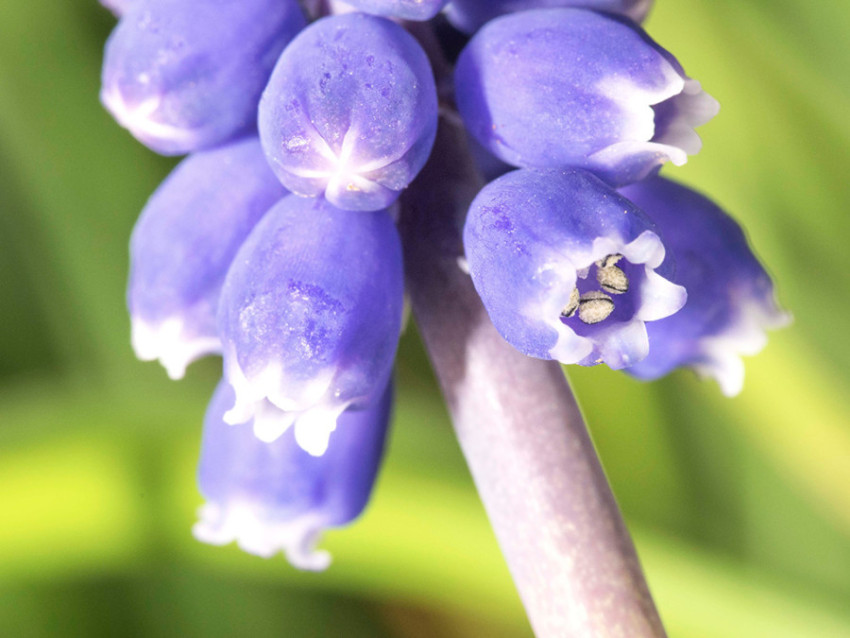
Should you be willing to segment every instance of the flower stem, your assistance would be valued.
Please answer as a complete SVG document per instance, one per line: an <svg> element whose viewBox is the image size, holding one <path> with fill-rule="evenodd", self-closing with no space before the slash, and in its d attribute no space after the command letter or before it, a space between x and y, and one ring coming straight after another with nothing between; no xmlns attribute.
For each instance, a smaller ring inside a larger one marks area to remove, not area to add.
<svg viewBox="0 0 850 638"><path fill-rule="evenodd" d="M435 148L423 172L402 197L400 227L405 247L406 271L412 309L449 408L458 439L537 638L611 636L637 638L666 636L631 541L564 373L558 363L528 358L508 345L495 330L479 300L469 277L460 269L462 217L480 182L472 165L462 129L442 117Z"/></svg>

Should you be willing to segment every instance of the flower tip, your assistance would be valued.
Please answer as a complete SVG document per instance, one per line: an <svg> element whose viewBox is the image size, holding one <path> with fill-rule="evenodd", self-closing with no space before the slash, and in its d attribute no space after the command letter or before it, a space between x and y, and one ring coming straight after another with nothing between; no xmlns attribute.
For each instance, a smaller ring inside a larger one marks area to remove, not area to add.
<svg viewBox="0 0 850 638"><path fill-rule="evenodd" d="M272 406L265 404L262 409L256 410L253 415L253 429L254 435L261 441L268 443L272 443L285 433L292 425L295 417L290 413L276 409ZM225 420L227 420L227 414L225 414Z"/></svg>
<svg viewBox="0 0 850 638"><path fill-rule="evenodd" d="M205 355L217 353L221 350L218 338L202 337L195 337L188 335L183 322L176 316L154 324L133 316L131 327L131 343L137 358L143 361L159 360L172 380L182 379L189 364Z"/></svg>
<svg viewBox="0 0 850 638"><path fill-rule="evenodd" d="M139 141L158 153L166 155L177 155L193 150L195 143L195 136L193 132L180 127L158 121L155 116L162 102L161 96L151 96L133 104L126 99L118 86L104 86L100 91L100 101L120 125L126 129Z"/></svg>
<svg viewBox="0 0 850 638"><path fill-rule="evenodd" d="M207 503L198 510L199 521L192 527L192 534L199 541L214 545L225 545L235 541L241 550L268 559L281 551L295 568L311 571L322 571L330 565L331 557L328 552L316 549L322 527L321 521L313 516L303 516L290 521L272 522L260 519L250 507L231 505L222 506L216 503Z"/></svg>
<svg viewBox="0 0 850 638"><path fill-rule="evenodd" d="M336 429L339 415L348 407L347 403L329 408L313 408L300 415L295 422L295 439L299 446L310 455L318 457L323 455L327 450L331 433Z"/></svg>
<svg viewBox="0 0 850 638"><path fill-rule="evenodd" d="M723 344L718 342L717 348L705 347L709 353L707 362L693 365L694 371L702 378L713 378L718 384L722 394L729 398L736 396L742 391L745 377L745 369L743 361L737 353L729 351Z"/></svg>
<svg viewBox="0 0 850 638"><path fill-rule="evenodd" d="M691 78L686 78L682 93L694 100L689 103L690 120L694 122L694 126L698 126L706 123L715 117L720 112L720 104L718 100L704 90L698 80Z"/></svg>
<svg viewBox="0 0 850 638"><path fill-rule="evenodd" d="M716 99L703 90L699 81L686 77L681 92L670 100L665 112L659 113L656 122L656 133L652 141L665 149L669 161L676 166L684 165L687 161L688 156L697 154L702 148L702 140L695 129L707 123L717 115L720 109L720 104Z"/></svg>
<svg viewBox="0 0 850 638"><path fill-rule="evenodd" d="M780 308L774 299L751 300L742 306L741 313L732 329L711 339L706 340L704 351L706 355L706 361L694 366L695 371L702 376L714 378L725 396L730 397L738 395L743 389L745 374L743 356L753 356L761 352L768 342L767 331L784 327L792 322L793 316L788 312Z"/></svg>
<svg viewBox="0 0 850 638"><path fill-rule="evenodd" d="M324 571L330 566L332 559L329 552L321 550L318 550L307 553L294 552L292 551L286 552L286 557L293 566L304 571Z"/></svg>
<svg viewBox="0 0 850 638"><path fill-rule="evenodd" d="M223 415L223 420L230 425L238 425L253 419L253 432L257 439L266 443L272 443L281 437L290 427L294 427L295 439L300 448L312 456L320 457L326 452L332 432L336 429L338 419L348 406L350 402L336 403L329 405L318 405L302 411L290 411L281 409L267 399L251 404L240 403L237 396L234 406Z"/></svg>
<svg viewBox="0 0 850 638"><path fill-rule="evenodd" d="M638 318L644 321L655 321L665 318L674 314L684 307L687 301L688 294L686 288L668 280L647 268L642 294L641 304L636 314Z"/></svg>

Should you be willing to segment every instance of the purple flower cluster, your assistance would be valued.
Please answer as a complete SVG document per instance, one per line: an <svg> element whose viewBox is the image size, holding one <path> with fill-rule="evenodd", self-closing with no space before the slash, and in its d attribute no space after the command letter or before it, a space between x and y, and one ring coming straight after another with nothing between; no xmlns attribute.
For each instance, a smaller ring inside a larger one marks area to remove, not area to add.
<svg viewBox="0 0 850 638"><path fill-rule="evenodd" d="M648 13L649 0L359 0L299 3L294 0L102 0L120 19L106 46L100 98L119 123L156 153L188 155L150 198L133 233L128 297L134 348L141 359L159 359L174 379L194 360L210 353L224 356L224 376L207 413L198 483L207 501L194 532L213 544L236 540L245 550L266 556L282 550L298 568L323 568L328 557L313 550L321 530L351 522L365 507L379 465L392 401L391 372L402 322L403 296L402 248L395 225L399 194L415 179L431 154L440 113L460 118L484 157L481 171L502 173L480 191L469 209L464 234L467 270L495 326L507 341L529 356L587 365L602 363L649 380L684 365L716 378L728 395L740 391L743 375L740 355L758 351L766 329L784 322L769 280L734 221L701 195L656 175L662 163L682 164L702 145L693 128L713 118L718 104L636 23ZM434 56L452 48L438 33L466 42L451 72L434 77ZM403 21L419 21L415 39Z"/></svg>

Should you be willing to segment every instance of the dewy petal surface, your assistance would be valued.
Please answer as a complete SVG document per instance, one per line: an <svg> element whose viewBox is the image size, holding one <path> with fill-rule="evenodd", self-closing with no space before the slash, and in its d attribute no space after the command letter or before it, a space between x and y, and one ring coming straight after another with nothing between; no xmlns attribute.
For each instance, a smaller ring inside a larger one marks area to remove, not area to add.
<svg viewBox="0 0 850 638"><path fill-rule="evenodd" d="M213 2L188 2L184 0L138 0L129 6L107 42L102 75L101 101L121 125L152 150L168 155L185 153L211 147L255 129L257 103L278 56L295 34L305 26L305 20L297 0L220 0Z"/></svg>
<svg viewBox="0 0 850 638"><path fill-rule="evenodd" d="M223 344L225 376L235 389L237 399L225 418L233 424L253 419L256 431L271 441L294 423L309 423L311 427L295 432L302 446L313 454L321 454L339 415L349 406L357 407L383 387L390 373L400 332L403 298L403 279L400 242L392 220L386 211L352 213L339 210L323 199L308 199L290 195L270 210L241 247L225 280L217 321Z"/></svg>
<svg viewBox="0 0 850 638"><path fill-rule="evenodd" d="M361 410L347 410L340 415L338 429L323 456L318 457L308 454L297 444L292 429L270 444L254 437L251 424L228 425L222 417L234 400L234 390L222 380L207 410L198 476L199 487L206 501L199 513L200 519L192 531L199 540L218 545L236 541L243 550L264 557L283 551L294 566L303 569L324 569L331 562L328 553L314 549L324 529L345 525L359 515L368 501L382 457L392 400L392 391L389 386Z"/></svg>
<svg viewBox="0 0 850 638"><path fill-rule="evenodd" d="M692 127L709 119L717 110L717 103L688 78L673 57L633 23L582 9L558 8L525 11L496 18L480 29L460 55L455 74L457 104L468 130L489 150L513 166L551 168L581 167L592 171L613 186L638 181L667 160L680 165L700 146Z"/></svg>
<svg viewBox="0 0 850 638"><path fill-rule="evenodd" d="M222 351L216 325L216 314L221 287L236 251L265 212L287 193L269 168L258 139L254 136L210 151L195 153L181 162L148 201L134 229L130 244L130 272L127 300L132 322L132 340L137 356L144 360L159 359L173 379L182 377L187 365L200 356Z"/></svg>
<svg viewBox="0 0 850 638"><path fill-rule="evenodd" d="M649 347L644 322L675 312L685 303L685 289L668 281L655 270L663 263L666 251L652 223L642 211L590 173L579 170L564 171L524 169L508 173L486 186L472 202L464 230L464 244L472 280L495 326L502 336L521 352L534 357L591 365L604 362L613 368L625 367L646 356ZM608 257L628 282L628 290L608 294L599 286L599 269ZM583 312L582 303L607 308L602 319L590 319L592 312ZM564 312L573 303L572 314Z"/></svg>
<svg viewBox="0 0 850 638"><path fill-rule="evenodd" d="M400 26L388 20L358 12L320 19L302 32L282 54L259 104L259 127L261 139L274 171L288 189L303 196L324 196L336 207L351 210L377 210L389 206L422 168L433 145L437 122L437 99L433 75L426 56L416 41Z"/></svg>
<svg viewBox="0 0 850 638"><path fill-rule="evenodd" d="M643 379L655 379L681 366L688 366L718 382L725 395L734 395L742 390L744 371L741 355L756 354L766 343L766 329L784 326L790 318L777 304L772 281L753 253L740 226L708 198L684 186L661 177L655 177L620 191L644 210L660 228L670 253L676 260L676 272L672 279L689 290L687 303L678 313L647 325L651 351L644 360L628 369L628 373Z"/></svg>

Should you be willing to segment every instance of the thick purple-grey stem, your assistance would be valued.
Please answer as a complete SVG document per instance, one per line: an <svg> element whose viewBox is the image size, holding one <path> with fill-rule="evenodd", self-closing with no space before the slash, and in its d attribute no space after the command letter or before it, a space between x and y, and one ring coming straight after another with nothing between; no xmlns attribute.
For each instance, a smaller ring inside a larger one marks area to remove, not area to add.
<svg viewBox="0 0 850 638"><path fill-rule="evenodd" d="M525 357L504 341L492 325L468 277L457 264L462 253L460 223L478 184L461 129L443 118L432 158L418 179L402 196L400 221L412 309L449 408L459 441L537 638L661 637L665 635L631 541L574 398L559 364Z"/></svg>

